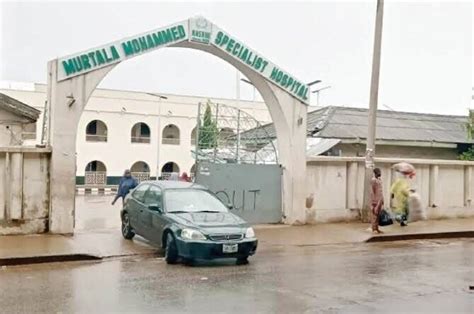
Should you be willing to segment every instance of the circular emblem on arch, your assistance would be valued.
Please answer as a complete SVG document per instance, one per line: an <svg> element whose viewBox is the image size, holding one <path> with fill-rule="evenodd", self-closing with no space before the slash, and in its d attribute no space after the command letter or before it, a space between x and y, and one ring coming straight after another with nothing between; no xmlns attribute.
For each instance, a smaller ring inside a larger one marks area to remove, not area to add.
<svg viewBox="0 0 474 314"><path fill-rule="evenodd" d="M207 28L209 23L206 19L201 17L196 20L196 26L201 29L205 29Z"/></svg>

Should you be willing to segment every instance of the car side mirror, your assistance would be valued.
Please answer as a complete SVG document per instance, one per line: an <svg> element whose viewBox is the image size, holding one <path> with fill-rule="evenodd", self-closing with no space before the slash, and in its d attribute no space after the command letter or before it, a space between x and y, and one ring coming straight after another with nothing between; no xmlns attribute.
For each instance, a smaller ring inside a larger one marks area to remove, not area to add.
<svg viewBox="0 0 474 314"><path fill-rule="evenodd" d="M229 203L225 206L230 210L232 210L234 207L232 203Z"/></svg>
<svg viewBox="0 0 474 314"><path fill-rule="evenodd" d="M160 207L158 205L154 204L153 205L149 205L148 208L152 211L156 211L160 213L162 213L162 211Z"/></svg>

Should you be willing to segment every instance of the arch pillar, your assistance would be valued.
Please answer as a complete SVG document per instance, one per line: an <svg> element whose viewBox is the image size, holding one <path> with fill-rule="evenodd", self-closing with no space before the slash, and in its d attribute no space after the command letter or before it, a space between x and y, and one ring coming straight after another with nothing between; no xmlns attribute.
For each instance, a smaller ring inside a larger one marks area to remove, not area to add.
<svg viewBox="0 0 474 314"><path fill-rule="evenodd" d="M226 61L231 64L245 75L258 90L262 96L271 116L276 131L279 161L283 168L282 187L282 204L284 216L284 222L290 224L306 224L305 206L306 190L306 148L307 126L307 105L292 96L277 86L271 83L259 74L216 47L199 45L191 42L186 42L175 46L197 49L208 52Z"/></svg>
<svg viewBox="0 0 474 314"><path fill-rule="evenodd" d="M51 180L50 189L49 228L50 233L72 234L74 230L76 161L76 141L78 124L85 106L92 93L100 82L115 65L110 66L79 76L66 80L58 82L57 77L57 60L53 60L48 63L48 93L47 103L49 114L49 124L47 138L47 144L53 147L51 156L50 175Z"/></svg>
<svg viewBox="0 0 474 314"><path fill-rule="evenodd" d="M283 91L274 85L269 84L270 89L274 92L280 110L276 111L281 113L274 116L274 124L277 136L278 154L279 161L283 168L282 193L282 200L284 215L284 222L286 223L298 225L306 223L305 205L306 192L306 149L307 127L307 106Z"/></svg>

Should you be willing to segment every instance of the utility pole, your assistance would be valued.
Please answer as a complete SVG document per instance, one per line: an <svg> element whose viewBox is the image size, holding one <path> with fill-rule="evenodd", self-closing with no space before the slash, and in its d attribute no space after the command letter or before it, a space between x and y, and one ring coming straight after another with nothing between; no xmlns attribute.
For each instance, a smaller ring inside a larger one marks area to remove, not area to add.
<svg viewBox="0 0 474 314"><path fill-rule="evenodd" d="M156 155L157 159L156 168L156 180L158 180L160 173L160 150L161 146L160 142L162 141L161 132L161 113L162 99L169 99L165 96L164 96L154 93L145 93L148 95L159 98L158 99L158 109L157 130L157 148Z"/></svg>
<svg viewBox="0 0 474 314"><path fill-rule="evenodd" d="M312 93L317 93L317 105L319 108L320 104L319 98L320 92L320 91L331 88L331 86L328 86L312 91Z"/></svg>
<svg viewBox="0 0 474 314"><path fill-rule="evenodd" d="M362 219L364 222L368 222L370 218L370 183L373 175L375 151L376 127L376 120L378 100L379 80L380 69L381 49L383 18L383 0L377 0L376 18L372 66L369 109L368 124L367 147L366 145L365 166L364 196L362 214Z"/></svg>

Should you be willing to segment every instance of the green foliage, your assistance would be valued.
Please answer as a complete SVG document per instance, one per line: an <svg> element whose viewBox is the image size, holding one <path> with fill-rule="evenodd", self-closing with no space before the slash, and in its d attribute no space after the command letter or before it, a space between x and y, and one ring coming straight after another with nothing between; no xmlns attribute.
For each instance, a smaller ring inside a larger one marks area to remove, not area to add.
<svg viewBox="0 0 474 314"><path fill-rule="evenodd" d="M460 159L463 160L470 161L474 161L474 147L471 146L468 150L464 152L460 155Z"/></svg>
<svg viewBox="0 0 474 314"><path fill-rule="evenodd" d="M474 139L474 110L469 110L469 119L467 123L466 122L467 136L469 140L470 140ZM465 151L459 155L459 159L469 161L474 161L474 148L472 144L471 147L466 151Z"/></svg>
<svg viewBox="0 0 474 314"><path fill-rule="evenodd" d="M199 126L199 139L198 141L200 149L204 149L215 148L217 145L218 132L217 121L213 121L213 119L210 104L212 103L208 100L205 111L203 120L202 125Z"/></svg>
<svg viewBox="0 0 474 314"><path fill-rule="evenodd" d="M468 135L468 139L470 139L470 140L474 138L474 110L470 110L469 113L469 120L467 124L466 124Z"/></svg>

